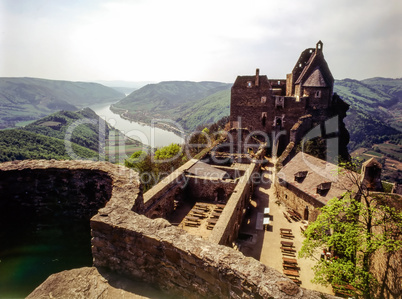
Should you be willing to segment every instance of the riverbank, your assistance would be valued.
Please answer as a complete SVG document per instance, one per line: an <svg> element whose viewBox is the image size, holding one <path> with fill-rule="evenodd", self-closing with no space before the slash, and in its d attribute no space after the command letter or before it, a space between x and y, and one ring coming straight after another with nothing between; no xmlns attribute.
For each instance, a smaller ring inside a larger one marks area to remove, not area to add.
<svg viewBox="0 0 402 299"><path fill-rule="evenodd" d="M185 141L185 133L178 130L174 130L174 127L167 124L153 124L152 127L148 123L136 118L136 120L128 116L125 110L119 109L111 108L112 103L105 104L90 105L90 108L98 115L104 119L113 127L117 129L130 138L138 141L148 146L155 148L163 147L171 144L172 143L183 144Z"/></svg>
<svg viewBox="0 0 402 299"><path fill-rule="evenodd" d="M138 120L138 118L136 118L130 117L128 110L114 107L113 105L114 104L110 105L110 109L113 113L117 114L122 118L129 121L136 122L145 126L150 126L152 125L163 130L167 131L172 132L178 136L182 137L186 137L186 133L185 131L178 128L165 123L161 123L155 122L156 123L151 123L151 121ZM174 122L173 120L170 121Z"/></svg>

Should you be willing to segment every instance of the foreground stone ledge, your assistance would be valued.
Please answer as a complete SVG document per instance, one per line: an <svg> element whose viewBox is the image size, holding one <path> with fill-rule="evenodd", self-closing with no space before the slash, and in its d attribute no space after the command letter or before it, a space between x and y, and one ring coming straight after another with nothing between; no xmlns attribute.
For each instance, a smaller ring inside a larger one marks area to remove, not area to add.
<svg viewBox="0 0 402 299"><path fill-rule="evenodd" d="M109 209L107 214L93 216L91 220L92 234L97 241L93 243L94 266L108 268L118 273L156 285L169 294L184 298L324 298L336 298L332 296L301 288L279 272L231 248L209 242L199 237L191 235L160 218L153 220L122 208Z"/></svg>

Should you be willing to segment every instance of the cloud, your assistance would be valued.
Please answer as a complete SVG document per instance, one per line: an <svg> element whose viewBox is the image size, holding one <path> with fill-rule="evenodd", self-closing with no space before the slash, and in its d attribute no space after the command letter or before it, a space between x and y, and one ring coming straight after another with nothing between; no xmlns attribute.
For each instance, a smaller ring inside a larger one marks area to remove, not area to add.
<svg viewBox="0 0 402 299"><path fill-rule="evenodd" d="M320 38L324 43L324 53L335 78L349 77L361 79L373 76L397 77L401 68L400 55L402 44L398 29L401 6L397 0L381 1L376 0L336 1L307 0L302 2L287 0L281 2L262 0L248 1L187 1L179 0L163 1L159 0L137 1L51 1L37 0L34 5L29 1L15 1L5 0L1 9L4 30L0 34L1 76L31 76L73 80L202 80L214 80L232 82L238 74L252 74L257 66L271 78L284 78L292 69L301 51L314 45Z"/></svg>

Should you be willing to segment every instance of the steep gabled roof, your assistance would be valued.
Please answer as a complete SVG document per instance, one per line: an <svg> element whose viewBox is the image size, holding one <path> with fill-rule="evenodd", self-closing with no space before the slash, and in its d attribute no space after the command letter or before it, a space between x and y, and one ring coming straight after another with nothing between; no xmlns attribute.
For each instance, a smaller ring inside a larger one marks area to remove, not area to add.
<svg viewBox="0 0 402 299"><path fill-rule="evenodd" d="M299 59L298 64L294 67L293 73L296 79L295 84L304 84L318 68L324 82L329 86L333 85L334 79L325 60L322 52L322 48L317 48L313 50L310 48L303 51ZM317 74L312 77L311 81L316 81L319 79ZM303 69L300 74L300 63ZM317 44L322 45L321 40Z"/></svg>
<svg viewBox="0 0 402 299"><path fill-rule="evenodd" d="M325 81L324 77L319 67L317 69L313 71L313 72L307 79L304 83L303 86L310 87L327 87L328 85Z"/></svg>

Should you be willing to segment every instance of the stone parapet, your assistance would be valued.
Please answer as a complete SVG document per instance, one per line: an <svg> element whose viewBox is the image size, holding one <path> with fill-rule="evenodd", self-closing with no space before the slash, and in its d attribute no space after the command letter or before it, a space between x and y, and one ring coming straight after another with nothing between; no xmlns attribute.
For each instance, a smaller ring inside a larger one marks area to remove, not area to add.
<svg viewBox="0 0 402 299"><path fill-rule="evenodd" d="M163 290L178 297L193 298L322 298L320 293L301 288L277 271L264 265L252 258L246 257L241 253L231 248L206 241L199 237L188 234L163 219L151 219L122 208L105 208L91 220L94 267L105 267L131 278L138 279L157 285ZM324 295L329 299L334 296Z"/></svg>

